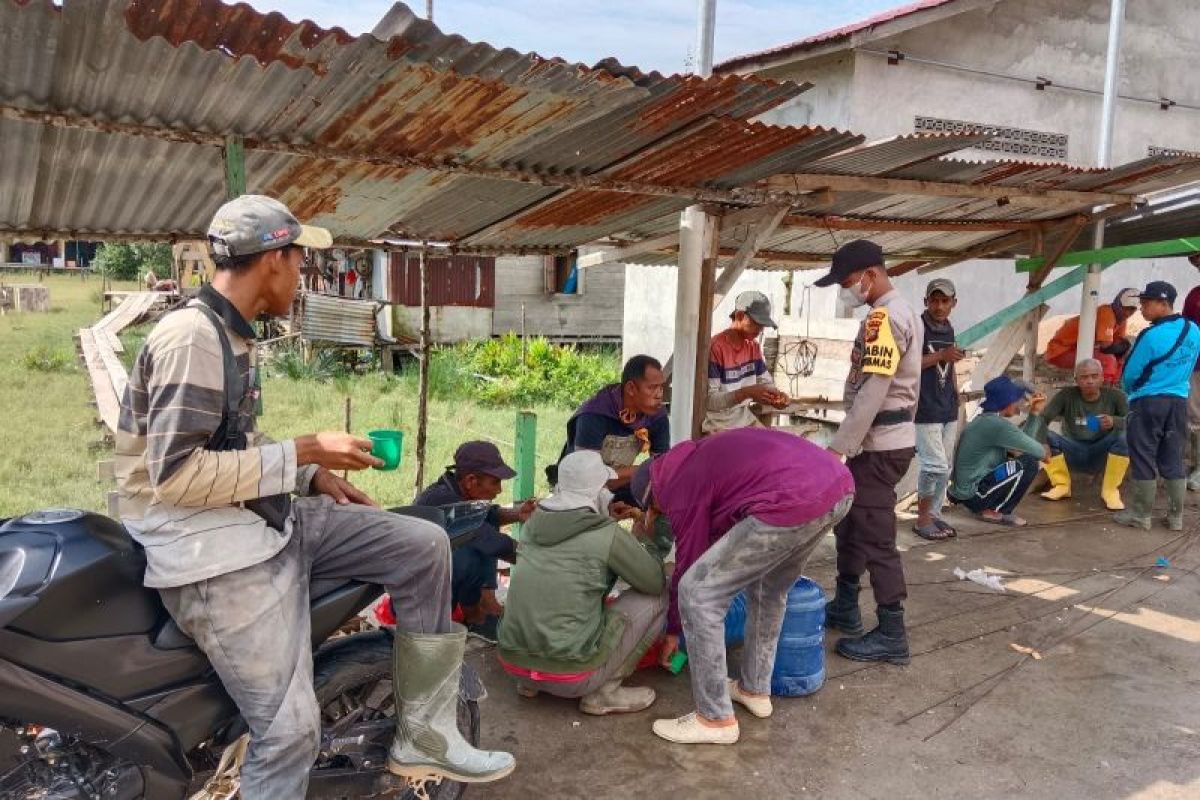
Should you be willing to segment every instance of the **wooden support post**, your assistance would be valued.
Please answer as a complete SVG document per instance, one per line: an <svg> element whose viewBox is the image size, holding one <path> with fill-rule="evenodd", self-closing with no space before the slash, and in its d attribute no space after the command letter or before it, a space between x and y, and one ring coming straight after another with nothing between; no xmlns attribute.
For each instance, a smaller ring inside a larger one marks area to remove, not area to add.
<svg viewBox="0 0 1200 800"><path fill-rule="evenodd" d="M417 432L416 451L417 465L415 483L415 492L419 493L424 487L424 480L428 426L428 412L429 378L431 349L430 320L430 297L428 271L424 242L419 254L419 265L421 300L421 317Z"/></svg>
<svg viewBox="0 0 1200 800"><path fill-rule="evenodd" d="M761 216L755 220L747 237L737 251L732 262L727 265L716 281L712 303L713 308L719 304L728 293L745 270L755 254L769 239L789 211L789 207L782 205L763 207ZM728 230L723 219L721 226L722 231Z"/></svg>
<svg viewBox="0 0 1200 800"><path fill-rule="evenodd" d="M708 393L708 368L716 276L717 254L719 239L719 227L714 219L706 228L701 268L696 343L691 431L691 438L699 438L706 413Z"/></svg>
<svg viewBox="0 0 1200 800"><path fill-rule="evenodd" d="M1031 313L1025 316L1025 333L1024 352L1022 368L1022 378L1027 383L1032 382L1035 373L1038 345L1038 334L1040 326L1041 314Z"/></svg>
<svg viewBox="0 0 1200 800"><path fill-rule="evenodd" d="M247 193L247 186L245 166L245 151L243 137L229 134L225 139L225 144L223 150L225 173L226 199L232 199Z"/></svg>
<svg viewBox="0 0 1200 800"><path fill-rule="evenodd" d="M533 412L521 411L516 416L515 447L514 458L516 462L517 475L513 483L513 502L518 504L535 496L535 485L537 457L537 416ZM518 539L520 534L520 525L514 527Z"/></svg>
<svg viewBox="0 0 1200 800"><path fill-rule="evenodd" d="M713 218L700 206L693 205L685 209L680 219L680 250L678 262L674 338L674 369L671 378L671 408L670 425L673 444L688 440L692 432L695 392L698 330L700 317L711 316L711 310L699 314L703 266L708 248L707 230L713 225Z"/></svg>

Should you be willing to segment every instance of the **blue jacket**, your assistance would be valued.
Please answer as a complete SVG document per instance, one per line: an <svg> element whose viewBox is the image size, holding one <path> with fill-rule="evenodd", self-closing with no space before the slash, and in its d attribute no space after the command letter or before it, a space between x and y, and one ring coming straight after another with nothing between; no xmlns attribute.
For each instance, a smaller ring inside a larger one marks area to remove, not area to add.
<svg viewBox="0 0 1200 800"><path fill-rule="evenodd" d="M1189 380L1200 353L1200 328L1186 320L1177 313L1156 321L1139 335L1126 361L1122 377L1122 386L1131 402L1144 397L1157 396L1174 396L1186 398L1189 392ZM1165 360L1152 367L1139 389L1134 386L1150 362L1166 354L1176 342L1184 325L1190 329L1178 348Z"/></svg>

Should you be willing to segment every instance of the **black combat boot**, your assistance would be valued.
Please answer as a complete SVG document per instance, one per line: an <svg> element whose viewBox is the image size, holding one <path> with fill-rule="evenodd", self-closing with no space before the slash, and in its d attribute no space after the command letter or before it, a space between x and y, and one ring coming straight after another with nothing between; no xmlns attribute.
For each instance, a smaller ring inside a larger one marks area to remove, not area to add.
<svg viewBox="0 0 1200 800"><path fill-rule="evenodd" d="M845 578L838 576L834 599L827 603L825 610L825 628L830 629L835 629L852 636L862 636L865 630L862 621L858 599L860 588L858 581Z"/></svg>
<svg viewBox="0 0 1200 800"><path fill-rule="evenodd" d="M910 653L905 630L903 608L898 604L890 608L882 606L877 608L878 626L864 636L857 638L841 638L836 645L836 652L846 658L857 661L874 662L881 661L899 665L907 665L910 661Z"/></svg>

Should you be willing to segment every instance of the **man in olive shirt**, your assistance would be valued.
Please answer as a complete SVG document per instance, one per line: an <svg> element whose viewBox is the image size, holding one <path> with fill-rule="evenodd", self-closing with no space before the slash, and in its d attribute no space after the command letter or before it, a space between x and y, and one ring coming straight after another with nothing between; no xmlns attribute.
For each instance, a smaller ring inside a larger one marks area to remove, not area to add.
<svg viewBox="0 0 1200 800"><path fill-rule="evenodd" d="M1043 422L1048 425L1058 419L1063 421L1063 434L1048 432L1047 439L1054 455L1045 467L1053 487L1041 494L1043 498L1057 501L1071 496L1071 469L1091 474L1099 471L1104 462L1101 496L1109 510L1120 510L1124 508L1119 489L1129 467L1128 450L1124 434L1128 403L1123 391L1103 385L1103 367L1097 359L1086 359L1078 364L1075 370L1076 386L1059 391L1042 412Z"/></svg>
<svg viewBox="0 0 1200 800"><path fill-rule="evenodd" d="M891 285L880 246L865 239L846 243L834 254L830 272L815 282L815 286L841 285L840 298L846 307L871 306L855 341L843 396L847 413L828 449L844 458L855 482L855 497L850 511L835 528L838 573L835 598L826 608L826 625L850 634L837 642L837 653L852 660L908 664L909 654L902 605L907 593L900 553L896 546L896 486L912 462L916 439L914 420L918 397L921 366L922 333L917 314ZM865 635L858 603L859 584L862 573L869 572L877 607L878 626Z"/></svg>
<svg viewBox="0 0 1200 800"><path fill-rule="evenodd" d="M1030 415L1020 429L1009 421L1018 414L1029 390L1006 376L1000 376L987 382L984 387L985 398L980 407L982 413L967 425L961 438L955 460L954 481L949 492L950 496L970 510L981 520L995 524L1020 527L1027 522L1013 513L1038 472L1038 462L1050 460L1050 450L1037 439L1043 429L1041 413L1046 401L1043 395L1037 394L1030 397Z"/></svg>

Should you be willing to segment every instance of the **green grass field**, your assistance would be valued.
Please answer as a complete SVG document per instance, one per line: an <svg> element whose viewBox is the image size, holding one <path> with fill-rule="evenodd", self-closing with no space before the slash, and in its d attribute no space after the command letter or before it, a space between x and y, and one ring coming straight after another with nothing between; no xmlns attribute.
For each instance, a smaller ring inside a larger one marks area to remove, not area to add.
<svg viewBox="0 0 1200 800"><path fill-rule="evenodd" d="M100 280L47 277L53 311L47 314L10 314L0 318L0 406L5 413L0 425L0 516L9 516L48 506L69 506L102 511L110 485L96 480L96 462L112 457L102 427L98 425L87 376L75 358L73 333L100 318ZM366 471L350 478L383 505L408 503L414 495L415 463L416 375L387 376L372 374L323 383L275 377L264 380L265 413L259 427L275 438L343 428L347 392L351 398L354 430L361 433L380 427L397 427L406 432L404 462L396 472ZM483 439L495 442L508 459L512 459L516 409L483 407L472 400L431 399L426 481L434 480L451 460L454 449L464 440ZM556 459L563 441L569 408L538 407L538 492L546 491L540 467ZM132 331L122 339L127 343L138 343L145 331Z"/></svg>

